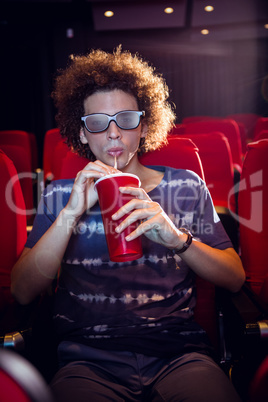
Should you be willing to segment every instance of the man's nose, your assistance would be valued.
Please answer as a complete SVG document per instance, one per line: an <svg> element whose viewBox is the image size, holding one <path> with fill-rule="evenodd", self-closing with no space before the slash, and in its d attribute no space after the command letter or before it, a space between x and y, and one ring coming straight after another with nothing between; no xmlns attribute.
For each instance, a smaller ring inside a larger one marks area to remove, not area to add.
<svg viewBox="0 0 268 402"><path fill-rule="evenodd" d="M121 131L117 125L116 125L115 121L111 121L107 130L107 133L108 139L116 139L121 137Z"/></svg>

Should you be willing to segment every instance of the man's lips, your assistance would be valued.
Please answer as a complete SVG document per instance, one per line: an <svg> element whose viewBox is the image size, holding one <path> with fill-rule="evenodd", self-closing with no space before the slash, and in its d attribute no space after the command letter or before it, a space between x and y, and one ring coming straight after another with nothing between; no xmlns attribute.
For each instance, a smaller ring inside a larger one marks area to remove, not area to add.
<svg viewBox="0 0 268 402"><path fill-rule="evenodd" d="M123 153L123 149L121 148L112 148L108 150L107 153L112 156L115 157L115 156L118 157Z"/></svg>

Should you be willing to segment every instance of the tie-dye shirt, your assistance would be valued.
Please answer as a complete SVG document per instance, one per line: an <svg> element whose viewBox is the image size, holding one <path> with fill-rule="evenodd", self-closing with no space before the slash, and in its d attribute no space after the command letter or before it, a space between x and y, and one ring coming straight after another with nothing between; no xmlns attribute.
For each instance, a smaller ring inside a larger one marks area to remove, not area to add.
<svg viewBox="0 0 268 402"><path fill-rule="evenodd" d="M103 349L132 351L149 355L166 356L191 351L205 351L207 342L206 334L193 319L193 311L196 301L196 296L193 273L179 255L173 255L172 251L142 236L143 256L138 260L122 263L110 262L98 203L83 215L74 230L62 261L54 305L54 321L60 339L71 341ZM215 248L224 249L232 246L214 209L211 197L205 184L195 173L187 170L180 170L164 167L152 167L165 173L160 184L149 193L150 198L159 203L177 227L189 228L197 239ZM32 248L56 219L61 209L67 204L75 180L59 180L52 183L44 190L32 231L25 246Z"/></svg>

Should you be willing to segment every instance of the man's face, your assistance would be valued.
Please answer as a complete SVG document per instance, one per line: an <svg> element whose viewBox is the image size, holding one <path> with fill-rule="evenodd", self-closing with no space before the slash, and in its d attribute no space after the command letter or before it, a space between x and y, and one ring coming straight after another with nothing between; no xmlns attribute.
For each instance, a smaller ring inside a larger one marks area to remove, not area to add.
<svg viewBox="0 0 268 402"><path fill-rule="evenodd" d="M108 165L114 165L115 157L117 158L117 167L121 170L128 166L129 163L134 164L137 160L137 152L141 138L146 136L146 127L139 124L137 128L129 130L119 128L114 121L111 121L107 129L104 131L97 133L91 133L85 128L81 130L80 137L81 142L84 144L88 143L91 150L97 159ZM98 92L88 97L84 102L84 114L86 115L94 113L104 113L111 116L119 112L127 110L132 110L139 111L136 99L132 95L120 90L111 90L113 91L102 92Z"/></svg>

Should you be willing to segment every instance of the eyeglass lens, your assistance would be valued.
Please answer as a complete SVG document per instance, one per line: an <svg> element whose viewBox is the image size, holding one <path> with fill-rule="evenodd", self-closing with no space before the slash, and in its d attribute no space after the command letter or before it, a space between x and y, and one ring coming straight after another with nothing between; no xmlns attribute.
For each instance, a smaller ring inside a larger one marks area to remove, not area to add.
<svg viewBox="0 0 268 402"><path fill-rule="evenodd" d="M104 114L93 114L86 117L85 122L87 129L92 132L97 132L104 131L109 125L110 121L115 121L118 126L123 129L132 129L136 128L139 124L140 120L140 113L135 111L124 111L120 112L113 116L109 116Z"/></svg>

